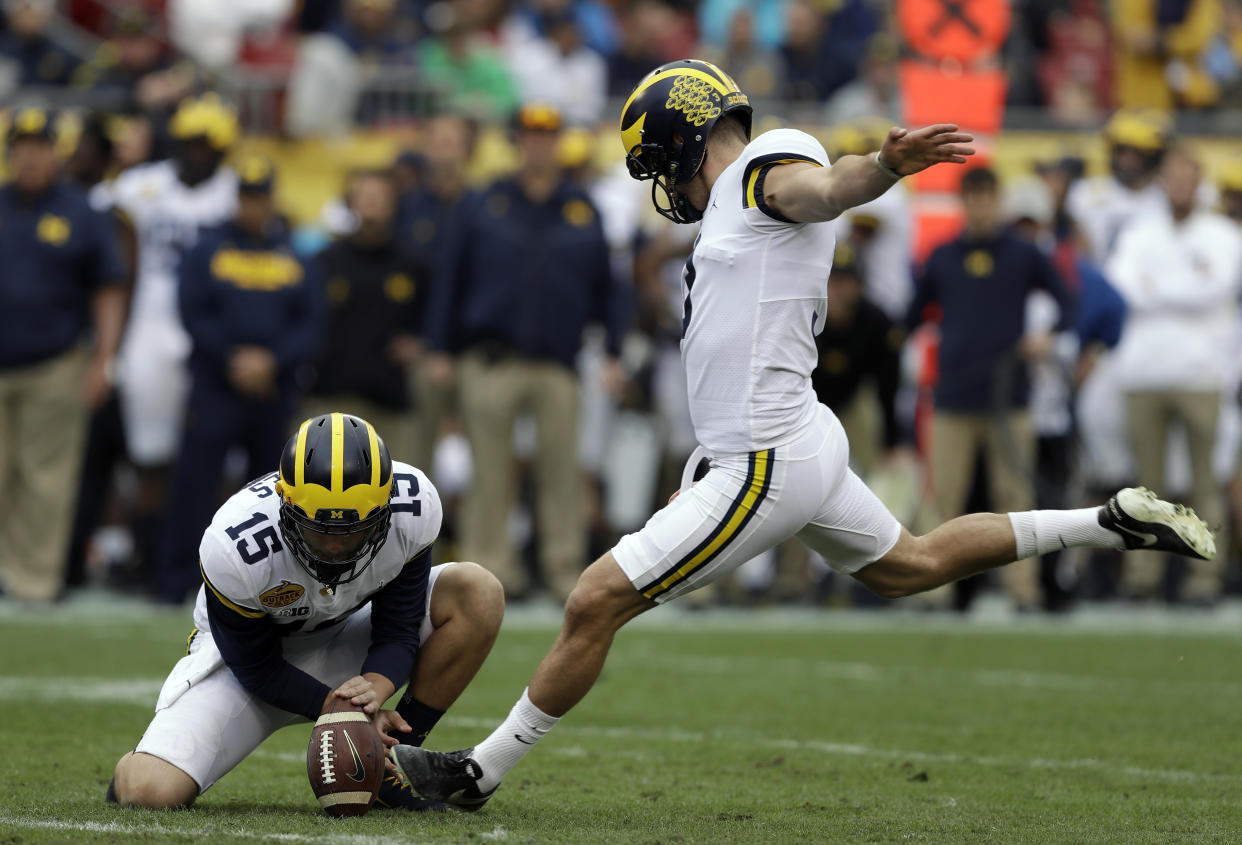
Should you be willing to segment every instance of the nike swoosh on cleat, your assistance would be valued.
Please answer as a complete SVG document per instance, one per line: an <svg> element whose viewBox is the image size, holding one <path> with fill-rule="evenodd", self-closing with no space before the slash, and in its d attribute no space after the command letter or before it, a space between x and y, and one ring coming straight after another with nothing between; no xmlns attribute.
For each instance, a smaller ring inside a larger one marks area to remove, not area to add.
<svg viewBox="0 0 1242 845"><path fill-rule="evenodd" d="M1136 531L1128 528L1116 522L1111 528L1115 530L1123 532L1137 539L1142 547L1146 547L1155 545L1157 541L1157 537L1153 534Z"/></svg>
<svg viewBox="0 0 1242 845"><path fill-rule="evenodd" d="M362 783L365 779L365 769L360 755L348 732L344 732L346 741L355 766L354 772L347 773L347 777L357 783Z"/></svg>
<svg viewBox="0 0 1242 845"><path fill-rule="evenodd" d="M518 734L514 734L514 738L518 741L524 744L533 746L534 742L528 741L522 738L522 736Z"/></svg>

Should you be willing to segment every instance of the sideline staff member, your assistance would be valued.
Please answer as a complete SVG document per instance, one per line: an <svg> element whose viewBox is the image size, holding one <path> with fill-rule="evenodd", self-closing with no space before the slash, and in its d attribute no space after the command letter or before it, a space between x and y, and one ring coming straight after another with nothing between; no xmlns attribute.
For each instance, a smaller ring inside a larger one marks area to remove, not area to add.
<svg viewBox="0 0 1242 845"><path fill-rule="evenodd" d="M56 599L62 588L66 551L83 448L88 406L95 407L107 394L110 368L124 324L125 278L111 221L91 208L84 192L59 180L51 116L42 109L22 109L15 114L7 135L7 162L12 181L0 188L0 578L7 593L22 600L45 601ZM89 359L79 343L89 323L94 333L93 353Z"/></svg>

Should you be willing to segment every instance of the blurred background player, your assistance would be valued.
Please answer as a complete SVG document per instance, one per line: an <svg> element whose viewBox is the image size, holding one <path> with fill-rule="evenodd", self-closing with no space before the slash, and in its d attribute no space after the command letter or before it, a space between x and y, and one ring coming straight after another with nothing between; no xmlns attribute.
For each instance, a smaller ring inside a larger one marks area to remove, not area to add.
<svg viewBox="0 0 1242 845"><path fill-rule="evenodd" d="M168 133L174 141L174 158L132 168L119 176L113 186L115 202L134 224L138 245L136 281L127 329L118 361L118 389L127 445L140 480L133 528L140 571L152 568L167 497L166 476L178 452L189 388L187 361L191 344L178 311L178 276L182 255L196 243L201 231L232 219L237 209L237 180L234 171L222 163L240 132L235 114L212 94L183 101L168 124Z"/></svg>
<svg viewBox="0 0 1242 845"><path fill-rule="evenodd" d="M105 402L124 323L127 273L119 256L113 220L91 207L83 190L60 178L52 117L46 110L30 108L14 112L6 138L6 163L10 180L0 188L0 369L0 579L0 587L19 600L47 602L59 597L64 587L65 563L78 481L89 413Z"/></svg>
<svg viewBox="0 0 1242 845"><path fill-rule="evenodd" d="M318 270L326 281L327 317L315 361L315 376L306 405L309 416L336 408L373 420L389 434L387 440L398 454L414 455L415 443L410 371L419 358L430 272L397 239L396 218L398 197L395 183L389 171L365 171L352 174L347 192L347 206L356 221L354 231L334 242L317 257Z"/></svg>
<svg viewBox="0 0 1242 845"><path fill-rule="evenodd" d="M913 221L910 205L910 194L900 182L891 190L871 201L848 211L838 225L839 238L852 244L866 269L865 282L867 299L881 308L895 322L903 321L907 313L913 289ZM892 123L882 118L869 117L844 125L835 127L831 137L834 155L864 155L878 149Z"/></svg>
<svg viewBox="0 0 1242 845"><path fill-rule="evenodd" d="M239 160L237 210L233 219L219 227L205 231L178 264L179 312L191 343L189 362L191 386L157 561L157 599L167 603L181 603L197 583L195 545L217 504L222 469L231 448L240 447L246 456L245 478L276 462L300 400L297 373L314 359L323 331L323 286L317 270L294 255L287 225L277 213L272 198L275 174L271 161L254 155Z"/></svg>
<svg viewBox="0 0 1242 845"><path fill-rule="evenodd" d="M534 460L534 491L539 538L539 561L545 585L559 601L566 597L576 581L587 546L581 501L581 475L574 455L578 438L579 390L575 365L586 323L597 320L607 327L608 372L616 374L621 339L628 317L627 293L614 282L607 245L597 211L586 192L567 181L557 158L562 116L551 106L530 103L515 116L515 137L520 162L515 176L495 182L475 200L442 267L444 278L435 284L429 335L433 349L461 354L458 370L462 418L478 472L465 504L463 536L467 556L482 561L498 575L509 596L523 597L530 590L529 576L518 564L507 532L518 486L514 471L513 427L520 413L530 411L538 431Z"/></svg>

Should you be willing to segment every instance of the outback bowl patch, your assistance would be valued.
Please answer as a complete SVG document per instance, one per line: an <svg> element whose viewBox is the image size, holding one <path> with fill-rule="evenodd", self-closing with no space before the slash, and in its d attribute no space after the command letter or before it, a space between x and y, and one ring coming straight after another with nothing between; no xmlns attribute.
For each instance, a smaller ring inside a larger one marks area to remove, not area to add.
<svg viewBox="0 0 1242 845"><path fill-rule="evenodd" d="M265 607L274 608L282 608L295 602L304 595L305 590L301 585L282 580L280 584L266 591L260 595L259 600Z"/></svg>

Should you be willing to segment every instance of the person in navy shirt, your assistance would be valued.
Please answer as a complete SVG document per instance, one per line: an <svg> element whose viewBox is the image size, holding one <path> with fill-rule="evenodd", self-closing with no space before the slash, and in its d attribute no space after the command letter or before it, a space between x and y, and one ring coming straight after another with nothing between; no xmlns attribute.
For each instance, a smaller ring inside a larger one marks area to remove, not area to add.
<svg viewBox="0 0 1242 845"><path fill-rule="evenodd" d="M83 190L59 180L52 116L40 108L16 111L7 136L7 162L12 181L0 187L0 578L7 593L22 600L49 601L60 595L88 411L102 403L109 390L111 369L124 322L126 273L121 263L113 221L92 209ZM89 332L93 337L93 352L88 356L82 341Z"/></svg>
<svg viewBox="0 0 1242 845"><path fill-rule="evenodd" d="M314 358L320 340L325 310L324 290L316 272L294 253L287 224L275 213L272 197L274 174L270 161L250 156L239 163L238 213L234 220L205 233L181 262L179 286L180 313L192 341L190 360L192 383L186 424L174 473L172 504L158 553L157 600L179 604L198 583L196 545L216 506L219 475L230 447L244 447L251 474L277 461L298 401L297 372Z"/></svg>
<svg viewBox="0 0 1242 845"><path fill-rule="evenodd" d="M933 476L941 518L951 519L964 513L979 451L986 453L991 508L1003 512L1029 510L1034 503L1035 440L1027 407L1029 394L1028 361L1049 356L1054 348L1050 333L1024 337L1028 294L1039 288L1051 293L1060 310L1053 334L1071 329L1075 323L1075 307L1057 271L1039 248L1004 225L998 179L992 170L980 167L965 174L959 187L967 224L961 235L932 252L918 281L906 323L911 330L925 322L929 306L940 306L939 378L934 391ZM1033 608L1040 600L1038 563L1033 559L1011 565L1002 572L1006 588L1018 608Z"/></svg>
<svg viewBox="0 0 1242 845"><path fill-rule="evenodd" d="M581 500L581 470L577 460L579 388L575 367L584 329L591 320L603 323L607 331L607 380L614 385L621 381L616 360L629 313L629 292L614 279L600 216L586 192L565 178L557 158L562 117L552 106L530 104L516 115L516 139L521 163L514 177L499 180L470 202L432 293L429 339L432 349L460 356L460 389L463 424L474 456L475 478L465 505L463 536L473 557L493 569L510 596L522 596L530 588L525 574L516 564L507 529L515 488L512 427L521 410L533 412L538 428L535 475L541 565L548 588L561 600L569 594L586 557L586 532Z"/></svg>

